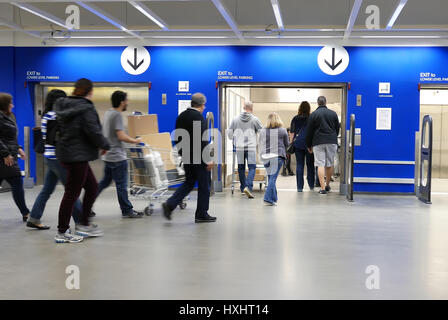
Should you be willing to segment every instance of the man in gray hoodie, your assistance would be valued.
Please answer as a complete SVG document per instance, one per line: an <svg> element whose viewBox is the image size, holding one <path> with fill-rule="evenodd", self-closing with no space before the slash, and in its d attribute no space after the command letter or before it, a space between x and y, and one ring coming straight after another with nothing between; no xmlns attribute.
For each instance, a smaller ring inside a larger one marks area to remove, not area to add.
<svg viewBox="0 0 448 320"><path fill-rule="evenodd" d="M249 101L246 102L242 113L232 121L228 131L228 137L233 140L233 144L236 150L241 193L247 195L248 198L255 198L252 193L253 187L253 181L255 176L256 166L257 132L263 127L260 121L256 116L253 115L253 103ZM247 179L245 173L246 161L249 169Z"/></svg>

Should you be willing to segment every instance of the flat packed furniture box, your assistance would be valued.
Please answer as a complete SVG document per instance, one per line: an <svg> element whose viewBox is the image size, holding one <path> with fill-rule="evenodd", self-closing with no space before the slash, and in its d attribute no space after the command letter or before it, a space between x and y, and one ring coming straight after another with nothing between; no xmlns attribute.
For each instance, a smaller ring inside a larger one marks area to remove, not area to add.
<svg viewBox="0 0 448 320"><path fill-rule="evenodd" d="M157 114L150 114L146 115L132 115L128 116L128 130L129 134L132 138L149 134L155 134L159 132L158 125L158 121Z"/></svg>
<svg viewBox="0 0 448 320"><path fill-rule="evenodd" d="M173 151L171 137L170 133L161 133L149 134L140 136L140 137L144 143L157 151L161 152L162 159L165 165L165 170L171 170L176 169L176 167L172 160L172 153Z"/></svg>

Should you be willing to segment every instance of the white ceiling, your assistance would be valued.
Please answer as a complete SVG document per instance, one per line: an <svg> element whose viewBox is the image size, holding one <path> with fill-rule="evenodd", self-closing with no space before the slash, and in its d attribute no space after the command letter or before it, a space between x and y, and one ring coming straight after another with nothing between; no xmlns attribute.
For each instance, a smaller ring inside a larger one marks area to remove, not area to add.
<svg viewBox="0 0 448 320"><path fill-rule="evenodd" d="M448 46L448 0L269 0L188 0L140 1L166 28L161 27L139 11L132 5L132 1L116 0L100 1L63 1L37 0L10 1L0 0L0 45L14 45L19 46L38 45L125 45L137 43L148 45L314 45L329 44L371 46L386 45L431 45ZM45 16L52 16L64 25L67 16L65 10L68 5L77 4L80 8L81 29L71 31L14 5L11 3L21 3L31 7L31 11L38 11ZM380 10L380 30L369 30L366 26L367 13L366 8L371 5L376 5ZM405 4L392 27L388 30L387 25L400 3ZM106 16L107 20L83 7L83 2L87 6L92 6ZM281 21L276 19L273 3L278 3L281 15Z"/></svg>

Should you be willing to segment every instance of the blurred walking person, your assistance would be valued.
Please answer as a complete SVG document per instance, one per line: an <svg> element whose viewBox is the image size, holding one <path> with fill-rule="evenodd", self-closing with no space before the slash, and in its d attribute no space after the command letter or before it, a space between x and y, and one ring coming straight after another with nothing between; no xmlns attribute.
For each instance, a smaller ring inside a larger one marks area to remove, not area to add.
<svg viewBox="0 0 448 320"><path fill-rule="evenodd" d="M46 230L51 227L40 222L47 202L54 191L59 180L65 187L67 175L66 170L56 158L55 145L55 141L57 130L56 114L53 109L54 104L59 98L63 98L67 96L65 92L57 89L52 89L47 95L45 105L44 114L41 123L42 138L44 146L44 162L47 168L44 184L32 207L31 214L26 226L30 228L41 230ZM75 204L72 214L75 223L79 223L82 209L81 201L78 199Z"/></svg>
<svg viewBox="0 0 448 320"><path fill-rule="evenodd" d="M64 195L60 205L59 214L58 232L55 238L56 243L79 242L85 237L96 237L104 234L97 226L89 222L89 215L96 198L98 190L97 181L90 167L89 162L98 159L99 150L103 154L110 149L109 143L102 133L102 129L97 111L91 100L93 95L93 84L89 79L81 78L75 84L75 88L72 96L59 99L55 106L58 122L59 135L56 147L56 156L67 171L67 178ZM82 189L84 189L83 208L80 223L75 226L76 235L72 235L69 228L71 214Z"/></svg>
<svg viewBox="0 0 448 320"><path fill-rule="evenodd" d="M256 158L257 138L257 134L262 127L262 124L258 118L253 115L253 103L249 101L246 102L242 113L232 121L228 131L228 137L233 140L234 145L237 157L239 181L240 181L240 187L241 193L249 198L254 198L253 191L253 182L256 171ZM246 178L245 172L246 162L248 167L248 174Z"/></svg>
<svg viewBox="0 0 448 320"><path fill-rule="evenodd" d="M267 126L260 131L259 143L261 160L262 160L268 176L268 185L265 192L264 199L265 205L272 206L277 205L278 198L276 184L279 173L286 159L286 152L289 142L287 130L283 127L283 123L277 113L270 113L268 117Z"/></svg>
<svg viewBox="0 0 448 320"><path fill-rule="evenodd" d="M291 121L291 126L290 139L294 146L296 161L296 176L297 192L303 192L304 184L304 166L306 161L307 173L307 181L310 191L314 189L315 178L314 159L313 154L309 152L306 146L307 129L308 118L309 120L311 106L308 101L303 101L299 107L298 113Z"/></svg>
<svg viewBox="0 0 448 320"><path fill-rule="evenodd" d="M26 159L26 155L22 148L18 143L17 137L18 135L18 129L12 110L14 108L12 95L0 92L0 154L1 158L0 165L0 185L4 179L10 184L14 201L21 213L23 222L28 220L30 212L26 204L22 177L20 168L18 164L18 156L22 159Z"/></svg>
<svg viewBox="0 0 448 320"><path fill-rule="evenodd" d="M331 191L330 185L336 153L337 151L338 135L340 128L339 120L337 114L333 111L327 108L326 103L326 99L324 96L320 96L317 101L318 103L318 107L310 116L308 120L308 127L306 140L306 144L310 153L314 153L314 158L315 166L318 167L318 176L320 184L319 194L326 194Z"/></svg>

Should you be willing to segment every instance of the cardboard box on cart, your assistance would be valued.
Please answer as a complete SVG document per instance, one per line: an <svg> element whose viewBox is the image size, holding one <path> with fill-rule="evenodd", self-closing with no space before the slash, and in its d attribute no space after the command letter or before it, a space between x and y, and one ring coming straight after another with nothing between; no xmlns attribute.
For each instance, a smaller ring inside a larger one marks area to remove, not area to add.
<svg viewBox="0 0 448 320"><path fill-rule="evenodd" d="M158 121L157 114L148 114L146 115L132 115L128 116L128 128L129 136L134 137L141 136L149 134L154 134L159 133L158 125Z"/></svg>
<svg viewBox="0 0 448 320"><path fill-rule="evenodd" d="M160 152L166 170L172 170L176 169L176 167L172 160L172 157L171 157L173 149L172 144L171 137L170 133L167 132L163 133L159 133L143 135L140 137L146 145L151 147Z"/></svg>

